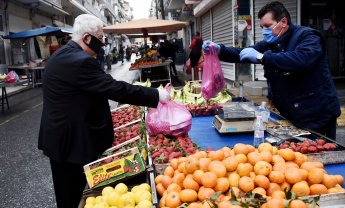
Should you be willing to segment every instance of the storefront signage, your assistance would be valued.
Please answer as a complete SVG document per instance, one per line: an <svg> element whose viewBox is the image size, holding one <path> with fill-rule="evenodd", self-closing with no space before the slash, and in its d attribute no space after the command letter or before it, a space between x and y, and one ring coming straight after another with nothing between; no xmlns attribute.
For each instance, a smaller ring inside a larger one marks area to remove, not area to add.
<svg viewBox="0 0 345 208"><path fill-rule="evenodd" d="M185 4L197 4L201 2L201 0L185 0Z"/></svg>
<svg viewBox="0 0 345 208"><path fill-rule="evenodd" d="M252 29L251 16L249 15L241 15L239 16L238 17L238 31L247 31Z"/></svg>

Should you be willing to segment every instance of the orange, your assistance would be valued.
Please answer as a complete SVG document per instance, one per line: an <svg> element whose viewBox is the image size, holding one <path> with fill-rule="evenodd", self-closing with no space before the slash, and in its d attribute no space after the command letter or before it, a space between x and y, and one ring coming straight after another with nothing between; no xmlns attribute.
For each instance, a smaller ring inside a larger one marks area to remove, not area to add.
<svg viewBox="0 0 345 208"><path fill-rule="evenodd" d="M211 188L209 188L201 187L198 192L198 197L199 201L204 201L204 200L209 198L216 192Z"/></svg>
<svg viewBox="0 0 345 208"><path fill-rule="evenodd" d="M209 164L208 171L211 172L212 172L216 174L218 178L219 177L224 177L226 175L227 171L225 167L221 161L213 161Z"/></svg>
<svg viewBox="0 0 345 208"><path fill-rule="evenodd" d="M222 150L224 154L224 158L226 158L230 156L231 156L231 148L229 147L223 147L222 149L221 147L221 152Z"/></svg>
<svg viewBox="0 0 345 208"><path fill-rule="evenodd" d="M327 194L328 192L328 191L327 187L322 184L314 184L310 186L310 195L314 195Z"/></svg>
<svg viewBox="0 0 345 208"><path fill-rule="evenodd" d="M160 183L159 182L156 186L157 193L161 196L163 196L164 191L166 191L166 190L162 184Z"/></svg>
<svg viewBox="0 0 345 208"><path fill-rule="evenodd" d="M228 196L230 196L231 198L232 194L231 192L233 192L236 197L237 198L238 198L240 193L240 189L237 187L230 187L229 191L227 195Z"/></svg>
<svg viewBox="0 0 345 208"><path fill-rule="evenodd" d="M280 184L280 187L282 191L289 191L291 189L291 185L285 181L284 182Z"/></svg>
<svg viewBox="0 0 345 208"><path fill-rule="evenodd" d="M194 181L192 177L186 177L183 182L183 187L186 189L191 189L197 191L199 190L199 184L195 181Z"/></svg>
<svg viewBox="0 0 345 208"><path fill-rule="evenodd" d="M171 167L175 170L177 170L178 166L178 159L176 158L174 158L169 161Z"/></svg>
<svg viewBox="0 0 345 208"><path fill-rule="evenodd" d="M181 173L187 174L185 167L185 162L183 162L179 164L178 167L178 171Z"/></svg>
<svg viewBox="0 0 345 208"><path fill-rule="evenodd" d="M237 156L237 154L242 154L247 155L249 151L248 147L247 146L247 145L241 143L237 143L236 145L235 143L234 149L233 147L234 152Z"/></svg>
<svg viewBox="0 0 345 208"><path fill-rule="evenodd" d="M159 202L159 207L165 207L165 203L166 197L167 194L163 195Z"/></svg>
<svg viewBox="0 0 345 208"><path fill-rule="evenodd" d="M161 178L162 180L163 175L157 175L155 179L155 182L156 184L161 183Z"/></svg>
<svg viewBox="0 0 345 208"><path fill-rule="evenodd" d="M217 181L217 183L215 187L214 188L214 189L217 193L219 191L223 193L229 190L230 184L228 179L223 177L222 178L218 178Z"/></svg>
<svg viewBox="0 0 345 208"><path fill-rule="evenodd" d="M324 174L323 181L322 180L323 185L325 185L328 189L331 188L335 187L338 182L337 179L337 177L332 175Z"/></svg>
<svg viewBox="0 0 345 208"><path fill-rule="evenodd" d="M342 175L335 175L335 176L337 180L338 184L342 186L344 182L344 179Z"/></svg>
<svg viewBox="0 0 345 208"><path fill-rule="evenodd" d="M201 185L201 183L202 185L201 180L204 174L204 171L202 170L196 170L193 174L193 180L197 182L197 183Z"/></svg>
<svg viewBox="0 0 345 208"><path fill-rule="evenodd" d="M270 184L270 181L269 180L266 176L262 175L258 175L256 176L255 177L254 181L256 185L257 186L265 189L269 189L268 188Z"/></svg>
<svg viewBox="0 0 345 208"><path fill-rule="evenodd" d="M163 175L162 179L161 180L162 184L165 189L167 189L169 185L173 182L171 177L166 175Z"/></svg>
<svg viewBox="0 0 345 208"><path fill-rule="evenodd" d="M244 154L238 154L236 155L235 156L236 160L237 158L238 163L246 163L247 161L247 156Z"/></svg>
<svg viewBox="0 0 345 208"><path fill-rule="evenodd" d="M307 206L303 201L298 199L296 199L292 200L289 204L289 208L307 208Z"/></svg>
<svg viewBox="0 0 345 208"><path fill-rule="evenodd" d="M200 158L199 161L199 166L200 170L204 170L202 171L206 172L208 171L208 167L211 161L211 159L209 158Z"/></svg>
<svg viewBox="0 0 345 208"><path fill-rule="evenodd" d="M238 161L235 157L231 156L226 158L222 161L222 162L228 172L231 172L236 170L238 165Z"/></svg>
<svg viewBox="0 0 345 208"><path fill-rule="evenodd" d="M302 176L300 171L298 170L300 169L294 168L288 168L287 170L286 168L285 175L285 179L288 183L293 184L297 183L301 181L302 181Z"/></svg>
<svg viewBox="0 0 345 208"><path fill-rule="evenodd" d="M328 194L335 193L339 193L339 190L336 188L332 188L328 189L328 193L327 191Z"/></svg>
<svg viewBox="0 0 345 208"><path fill-rule="evenodd" d="M286 169L286 167L285 162L278 162L274 164L273 167L273 171L278 171L284 174Z"/></svg>
<svg viewBox="0 0 345 208"><path fill-rule="evenodd" d="M255 186L254 183L254 179L253 181L250 177L244 176L240 178L239 183L239 187L242 191L246 193L246 192L251 191L253 190Z"/></svg>
<svg viewBox="0 0 345 208"><path fill-rule="evenodd" d="M174 183L178 184L182 189L183 187L183 182L185 178L185 175L182 173L176 173L172 179L173 183Z"/></svg>
<svg viewBox="0 0 345 208"><path fill-rule="evenodd" d="M285 181L285 177L284 174L278 171L272 171L269 175L268 177L271 182L279 184L283 183Z"/></svg>
<svg viewBox="0 0 345 208"><path fill-rule="evenodd" d="M269 175L272 170L272 165L269 163L265 161L260 161L256 163L254 167L254 170L257 175L265 175L265 176Z"/></svg>
<svg viewBox="0 0 345 208"><path fill-rule="evenodd" d="M274 146L273 146L272 150L272 154L275 155L279 154L278 153L278 148Z"/></svg>
<svg viewBox="0 0 345 208"><path fill-rule="evenodd" d="M246 144L248 145L246 145L247 147L248 153L252 152L257 150L254 146Z"/></svg>
<svg viewBox="0 0 345 208"><path fill-rule="evenodd" d="M222 161L224 158L224 152L220 150L215 150L217 151L210 151L208 154L208 158L210 158L213 162L214 160L218 161Z"/></svg>
<svg viewBox="0 0 345 208"><path fill-rule="evenodd" d="M280 155L273 155L272 158L272 165L276 165L275 164L280 162L285 163L284 157L283 159Z"/></svg>
<svg viewBox="0 0 345 208"><path fill-rule="evenodd" d="M295 152L294 155L295 153L295 159L292 161L295 162L298 166L302 166L300 165L307 161L307 156L299 152Z"/></svg>
<svg viewBox="0 0 345 208"><path fill-rule="evenodd" d="M175 192L179 192L177 193L181 192L182 189L181 188L178 184L174 183L171 183L166 190L169 192L173 192L171 191Z"/></svg>
<svg viewBox="0 0 345 208"><path fill-rule="evenodd" d="M194 202L190 203L187 207L188 208L202 208L202 206L201 202Z"/></svg>
<svg viewBox="0 0 345 208"><path fill-rule="evenodd" d="M285 161L291 161L295 159L295 155L293 150L286 148L288 149L280 149L278 152L279 155L283 158L284 158Z"/></svg>
<svg viewBox="0 0 345 208"><path fill-rule="evenodd" d="M180 198L182 202L190 203L193 202L197 201L198 197L198 195L196 191L191 189L185 189L180 192Z"/></svg>
<svg viewBox="0 0 345 208"><path fill-rule="evenodd" d="M292 186L291 191L295 193L297 197L299 197L308 196L310 193L310 189L307 183L306 183L302 181L297 183Z"/></svg>
<svg viewBox="0 0 345 208"><path fill-rule="evenodd" d="M305 169L309 171L310 169L317 168L321 168L323 169L324 167L322 163L320 162L307 162L309 161L302 163L302 166L301 164L300 168Z"/></svg>
<svg viewBox="0 0 345 208"><path fill-rule="evenodd" d="M187 158L185 157L181 157L179 158L178 159L178 165L179 165L187 160Z"/></svg>
<svg viewBox="0 0 345 208"><path fill-rule="evenodd" d="M253 179L254 180L256 176L255 172L251 171L249 174L249 177Z"/></svg>
<svg viewBox="0 0 345 208"><path fill-rule="evenodd" d="M216 185L217 181L217 175L215 173L211 172L205 172L201 180L202 185L206 188L212 188Z"/></svg>
<svg viewBox="0 0 345 208"><path fill-rule="evenodd" d="M284 203L284 199L276 198L272 198L272 199L268 201L266 206L269 208L283 208L285 207Z"/></svg>
<svg viewBox="0 0 345 208"><path fill-rule="evenodd" d="M229 184L231 187L238 187L238 185L240 177L238 173L234 172L232 173L228 176Z"/></svg>
<svg viewBox="0 0 345 208"><path fill-rule="evenodd" d="M204 157L204 154L200 151L198 151L193 154L191 156L196 158L199 159Z"/></svg>
<svg viewBox="0 0 345 208"><path fill-rule="evenodd" d="M273 148L273 146L269 143L261 143L258 147L259 152L266 151L272 152Z"/></svg>
<svg viewBox="0 0 345 208"><path fill-rule="evenodd" d="M280 190L278 191L274 191L272 194L272 198L275 198L286 199L286 197L285 192L284 192Z"/></svg>
<svg viewBox="0 0 345 208"><path fill-rule="evenodd" d="M298 166L295 162L291 161L287 161L285 164L286 168L295 167L293 168L298 168L299 170L299 164Z"/></svg>
<svg viewBox="0 0 345 208"><path fill-rule="evenodd" d="M174 175L174 170L171 166L167 166L169 167L166 167L164 171L164 175L166 175L172 178Z"/></svg>
<svg viewBox="0 0 345 208"><path fill-rule="evenodd" d="M253 165L253 166L258 162L263 160L263 158L260 153L256 152L250 152L249 154L248 152L247 158L249 163Z"/></svg>
<svg viewBox="0 0 345 208"><path fill-rule="evenodd" d="M272 161L272 152L265 150L261 152L260 153L260 154L263 160L269 163L273 162Z"/></svg>
<svg viewBox="0 0 345 208"><path fill-rule="evenodd" d="M253 168L252 167L249 163L242 163L238 164L236 172L241 176L250 176L250 172L251 172Z"/></svg>
<svg viewBox="0 0 345 208"><path fill-rule="evenodd" d="M180 197L179 193L175 192L170 192L166 195L165 202L165 206L170 207L177 207L181 205L182 203L180 199Z"/></svg>
<svg viewBox="0 0 345 208"><path fill-rule="evenodd" d="M255 187L257 188L253 189L252 193L256 193L262 195L262 196L266 196L266 190L260 187Z"/></svg>
<svg viewBox="0 0 345 208"><path fill-rule="evenodd" d="M308 180L309 184L317 184L322 183L324 175L324 172L319 168L312 168L314 169L310 169L308 173Z"/></svg>
<svg viewBox="0 0 345 208"><path fill-rule="evenodd" d="M228 200L226 201L222 201L219 203L218 204L218 208L228 208L232 207L232 205L230 201Z"/></svg>
<svg viewBox="0 0 345 208"><path fill-rule="evenodd" d="M199 160L195 157L190 156L190 158L189 156L185 162L185 169L187 173L193 174L194 172L195 171L199 169Z"/></svg>
<svg viewBox="0 0 345 208"><path fill-rule="evenodd" d="M281 189L279 185L275 183L270 183L269 186L266 191L267 196L272 196L272 194L276 191L281 191Z"/></svg>

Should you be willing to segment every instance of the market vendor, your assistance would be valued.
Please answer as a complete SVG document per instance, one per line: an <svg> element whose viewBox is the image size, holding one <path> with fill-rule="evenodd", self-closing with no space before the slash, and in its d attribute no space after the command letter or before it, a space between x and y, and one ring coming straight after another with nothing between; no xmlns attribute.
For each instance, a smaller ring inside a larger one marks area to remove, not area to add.
<svg viewBox="0 0 345 208"><path fill-rule="evenodd" d="M93 161L105 150L110 147L114 139L114 133L108 99L123 103L152 107L156 107L159 101L166 102L170 97L167 91L132 85L122 81L114 80L111 75L105 73L95 59L97 53L104 44L103 23L96 17L85 13L76 18L74 23L72 40L53 54L46 65L44 76L43 95L43 108L39 136L38 147L50 160L53 181L57 204L58 208L77 208L86 184L86 178L82 166Z"/></svg>
<svg viewBox="0 0 345 208"><path fill-rule="evenodd" d="M203 45L203 49L205 53L209 52L210 45L214 45L219 55L220 60L228 62L246 62L263 65L273 103L280 113L297 127L302 128L307 128L315 131L332 139L336 139L336 119L340 114L340 108L336 90L332 79L328 65L327 53L325 40L319 32L310 28L305 27L292 24L289 13L281 2L276 1L267 4L259 11L258 16L264 39L252 46L247 48L242 48L226 47L221 44L217 44L210 41L205 41Z"/></svg>

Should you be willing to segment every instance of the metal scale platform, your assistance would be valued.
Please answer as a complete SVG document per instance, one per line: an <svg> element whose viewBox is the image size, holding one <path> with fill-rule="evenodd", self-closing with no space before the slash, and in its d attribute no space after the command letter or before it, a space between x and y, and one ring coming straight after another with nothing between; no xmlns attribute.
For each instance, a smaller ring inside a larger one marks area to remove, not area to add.
<svg viewBox="0 0 345 208"><path fill-rule="evenodd" d="M234 103L228 104L223 107L224 113L225 114L220 115L216 115L213 121L213 126L217 129L219 133L236 133L249 132L253 132L253 125L256 118L253 104L248 102L238 102Z"/></svg>

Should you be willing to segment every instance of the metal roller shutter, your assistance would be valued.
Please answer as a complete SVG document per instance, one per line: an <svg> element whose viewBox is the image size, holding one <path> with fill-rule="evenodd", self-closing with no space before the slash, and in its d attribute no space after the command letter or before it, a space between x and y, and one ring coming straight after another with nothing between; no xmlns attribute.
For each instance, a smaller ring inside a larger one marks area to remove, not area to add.
<svg viewBox="0 0 345 208"><path fill-rule="evenodd" d="M213 24L212 33L212 38L214 42L223 44L229 47L235 46L234 45L234 40L233 35L234 37L233 28L233 18L232 1L227 0L223 0L212 9L212 16L213 14L212 20ZM225 78L231 80L235 81L235 64L231 63L221 62L221 63Z"/></svg>
<svg viewBox="0 0 345 208"><path fill-rule="evenodd" d="M260 9L268 3L272 1L270 0L254 0L254 7L253 5L254 11L254 18L253 16L254 24L254 41L255 43L261 41L263 38L261 31L260 23L258 17L258 13ZM297 0L283 0L285 1L281 1L289 12L290 14L292 23L295 24L297 23ZM258 78L258 80L265 80L263 68L263 66L259 64L256 64L255 67L255 78Z"/></svg>
<svg viewBox="0 0 345 208"><path fill-rule="evenodd" d="M210 11L206 12L201 18L201 36L203 40L210 40L211 38L211 18Z"/></svg>

